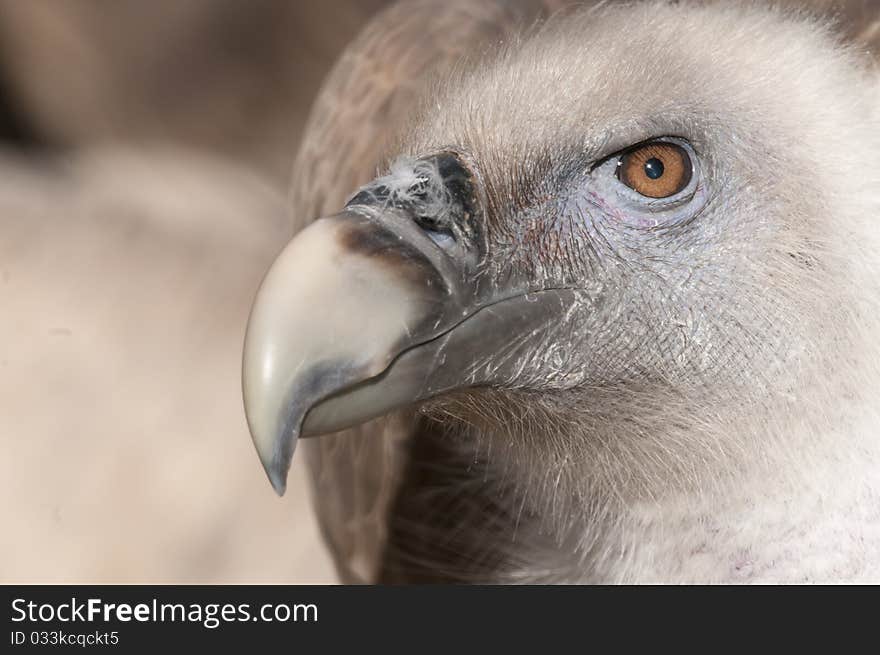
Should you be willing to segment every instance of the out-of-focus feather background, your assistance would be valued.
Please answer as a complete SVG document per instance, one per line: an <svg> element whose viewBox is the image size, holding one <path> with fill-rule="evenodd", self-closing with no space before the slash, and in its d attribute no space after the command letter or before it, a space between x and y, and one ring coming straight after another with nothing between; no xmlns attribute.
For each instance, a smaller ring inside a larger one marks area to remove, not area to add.
<svg viewBox="0 0 880 655"><path fill-rule="evenodd" d="M239 384L241 343L250 302L262 275L289 235L286 199L291 164L311 100L338 53L385 0L348 1L216 0L98 1L0 0L0 498L0 582L332 582L335 577L309 508L304 472L296 460L286 498L275 498L254 453L244 421Z"/></svg>

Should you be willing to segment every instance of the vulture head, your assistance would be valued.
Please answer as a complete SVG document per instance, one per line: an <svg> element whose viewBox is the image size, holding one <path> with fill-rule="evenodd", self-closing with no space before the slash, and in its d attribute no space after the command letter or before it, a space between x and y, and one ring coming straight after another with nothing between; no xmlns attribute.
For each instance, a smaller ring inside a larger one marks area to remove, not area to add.
<svg viewBox="0 0 880 655"><path fill-rule="evenodd" d="M865 56L815 19L753 4L650 2L567 10L503 36L500 44L468 46L450 65L423 74L425 81L381 132L381 144L356 147L361 124L337 125L352 132L330 161L364 157L380 174L349 189L344 202L300 231L275 261L256 298L245 343L243 382L248 421L260 458L280 494L298 439L341 431L397 410L420 417L406 427L401 459L418 457L417 440L430 438L463 455L460 468L438 460L430 484L470 498L485 524L503 515L504 560L560 580L676 579L716 579L691 570L676 544L689 540L701 521L722 532L763 499L778 512L850 461L877 472L878 296L880 161L877 79ZM776 561L758 547L773 531L742 545L751 561ZM431 494L398 472L398 494ZM665 549L679 553L673 566L655 554ZM392 498L383 511L390 526L397 506ZM337 88L337 103L358 103Z"/></svg>

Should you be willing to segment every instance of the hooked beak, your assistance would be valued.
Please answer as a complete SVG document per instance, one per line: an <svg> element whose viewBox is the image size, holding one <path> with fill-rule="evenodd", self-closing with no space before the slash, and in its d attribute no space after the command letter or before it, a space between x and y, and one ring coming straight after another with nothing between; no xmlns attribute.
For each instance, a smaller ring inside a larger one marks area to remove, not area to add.
<svg viewBox="0 0 880 655"><path fill-rule="evenodd" d="M247 422L258 453L276 493L284 494L288 469L298 438L334 432L456 388L506 382L523 366L521 334L546 328L570 301L559 291L537 292L510 279L501 287L479 273L485 250L481 221L468 172L454 155L440 155L430 160L438 175L399 202L382 178L355 197L340 214L313 222L289 243L270 268L255 299L246 334L243 361L243 391ZM443 215L426 216L425 192L429 184L443 184L447 201Z"/></svg>

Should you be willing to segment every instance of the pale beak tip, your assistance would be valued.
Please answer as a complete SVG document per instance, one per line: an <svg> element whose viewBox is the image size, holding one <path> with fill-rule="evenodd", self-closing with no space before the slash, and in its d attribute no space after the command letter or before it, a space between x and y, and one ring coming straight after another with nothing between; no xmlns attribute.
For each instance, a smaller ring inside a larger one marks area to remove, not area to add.
<svg viewBox="0 0 880 655"><path fill-rule="evenodd" d="M276 493L279 497L283 497L285 493L286 489L287 476L285 471L284 473L280 467L273 466L266 469L271 484Z"/></svg>
<svg viewBox="0 0 880 655"><path fill-rule="evenodd" d="M285 494L287 483L287 479L290 461L284 462L282 457L274 456L270 456L265 458L261 456L261 462L271 485L280 498Z"/></svg>
<svg viewBox="0 0 880 655"><path fill-rule="evenodd" d="M264 453L260 453L260 459L269 480L273 488L279 497L283 496L286 490L288 473L291 462L291 455L284 456L281 451L276 450L271 453L266 453L267 457L263 457Z"/></svg>
<svg viewBox="0 0 880 655"><path fill-rule="evenodd" d="M293 450L295 446L295 436L289 441L279 434L273 438L269 437L265 431L255 430L249 419L249 427L260 461L271 484L278 496L283 496L286 490L288 472L291 464Z"/></svg>

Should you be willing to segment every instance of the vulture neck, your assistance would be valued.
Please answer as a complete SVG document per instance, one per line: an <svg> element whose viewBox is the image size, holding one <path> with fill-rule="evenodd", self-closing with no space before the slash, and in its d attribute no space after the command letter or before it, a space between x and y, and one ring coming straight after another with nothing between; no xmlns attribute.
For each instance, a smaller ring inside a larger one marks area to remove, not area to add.
<svg viewBox="0 0 880 655"><path fill-rule="evenodd" d="M880 574L880 457L876 446L856 438L840 447L830 442L788 452L786 462L774 455L763 461L755 461L706 486L662 494L655 499L636 500L606 517L597 532L587 524L583 537L595 559L590 565L588 579L624 582L752 582L775 583L841 582L877 579Z"/></svg>
<svg viewBox="0 0 880 655"><path fill-rule="evenodd" d="M836 582L880 579L880 449L876 436L880 419L870 405L850 399L825 412L824 429L816 429L817 416L805 414L781 427L766 417L742 424L743 434L731 439L729 423L713 431L679 426L655 437L656 450L634 448L631 433L542 435L521 448L504 448L511 434L490 434L481 429L478 437L490 474L506 490L514 478L516 491L508 495L518 545L512 579L533 582L632 583L767 582ZM591 440L579 453L569 443Z"/></svg>

